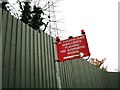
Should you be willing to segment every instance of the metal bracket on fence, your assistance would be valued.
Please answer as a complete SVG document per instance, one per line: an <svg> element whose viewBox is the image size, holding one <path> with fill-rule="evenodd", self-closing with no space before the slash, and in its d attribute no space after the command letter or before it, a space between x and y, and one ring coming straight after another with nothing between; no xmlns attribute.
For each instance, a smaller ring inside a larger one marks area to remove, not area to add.
<svg viewBox="0 0 120 90"><path fill-rule="evenodd" d="M54 62L60 62L58 60L54 60Z"/></svg>
<svg viewBox="0 0 120 90"><path fill-rule="evenodd" d="M57 43L55 42L52 43L53 45Z"/></svg>

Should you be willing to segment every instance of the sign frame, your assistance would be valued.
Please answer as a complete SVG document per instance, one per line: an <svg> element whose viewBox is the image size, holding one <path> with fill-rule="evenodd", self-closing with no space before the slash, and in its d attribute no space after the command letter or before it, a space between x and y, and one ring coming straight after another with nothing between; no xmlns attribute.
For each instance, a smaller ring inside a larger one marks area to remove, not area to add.
<svg viewBox="0 0 120 90"><path fill-rule="evenodd" d="M72 38L64 40L58 41L57 40L56 45L57 51L58 61L61 62L69 60L72 60L78 58L82 58L87 56L91 56L90 55L89 49L86 37L85 33L84 35L79 36Z"/></svg>

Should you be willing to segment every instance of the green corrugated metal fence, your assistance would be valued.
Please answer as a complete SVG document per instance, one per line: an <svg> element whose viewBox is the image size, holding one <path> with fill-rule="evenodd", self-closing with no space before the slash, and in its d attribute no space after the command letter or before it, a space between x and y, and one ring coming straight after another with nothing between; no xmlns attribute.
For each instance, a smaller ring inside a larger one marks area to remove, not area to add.
<svg viewBox="0 0 120 90"><path fill-rule="evenodd" d="M91 64L85 60L81 59L80 61L80 59L76 59L76 60L67 61L65 62L59 63L60 73L61 80L62 84L61 82L63 88L75 88L73 87L80 88L118 88L118 73L112 73L104 71Z"/></svg>
<svg viewBox="0 0 120 90"><path fill-rule="evenodd" d="M40 33L34 30L28 26L12 16L8 13L3 10L3 13L1 9L0 10L0 18L2 15L2 22L0 26L1 29L0 32L2 36L0 36L0 47L2 47L2 51L0 52L1 58L0 58L2 69L2 87L5 88L58 88L56 76L56 72L54 60L56 59L56 54L54 51L55 49L53 44L55 43L54 38L41 31ZM114 73L110 73L101 70L95 66L90 64L86 60L80 59L75 59L77 60L68 61L59 63L59 68L60 74L59 72L61 83L61 87L64 88L117 88L118 86L118 74Z"/></svg>
<svg viewBox="0 0 120 90"><path fill-rule="evenodd" d="M2 25L2 47L3 51L2 49L3 57L2 56L3 61L3 88L56 88L56 82L54 66L53 50L52 43L51 43L53 39L52 37L47 35L47 34L42 32L40 33L39 33L26 25L19 20L18 20L10 15L4 11L3 10Z"/></svg>

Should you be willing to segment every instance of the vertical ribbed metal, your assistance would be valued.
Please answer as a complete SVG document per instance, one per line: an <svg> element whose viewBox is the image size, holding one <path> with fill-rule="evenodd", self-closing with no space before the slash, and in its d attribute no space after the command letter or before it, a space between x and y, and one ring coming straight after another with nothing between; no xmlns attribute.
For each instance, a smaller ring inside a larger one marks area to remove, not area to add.
<svg viewBox="0 0 120 90"><path fill-rule="evenodd" d="M6 38L7 28L8 16L7 11L6 13L3 9L2 13L3 11L2 15L3 13L2 18L2 76L3 76L5 77L2 77L2 88L7 88L9 87L5 85L10 82L7 81L9 80L6 80L6 78L7 76L4 76L6 74L5 68L6 70L5 61L6 61L5 58L5 48L6 42L5 44ZM6 84L6 82L7 82L7 83Z"/></svg>
<svg viewBox="0 0 120 90"><path fill-rule="evenodd" d="M14 84L15 81L15 77L14 79L15 75L15 63L16 57L15 59L16 52L16 48L17 42L16 44L17 39L16 41L17 37L16 39L17 35L16 36L17 31L17 22L18 20L14 18L13 19L13 23L12 34L11 47L11 52L10 56L11 54L10 61L10 69L9 78L10 76L9 81L12 81L10 82L9 83L9 88L14 88L15 84L14 86L15 82Z"/></svg>
<svg viewBox="0 0 120 90"><path fill-rule="evenodd" d="M2 23L0 22L0 27L2 31L0 29L0 48L1 46L0 51L3 50L0 53L0 63L2 67L2 76L3 74L2 80L2 84L3 88L60 88L58 87L67 88L117 88L118 86L118 73L109 73L100 69L86 61L87 60L81 59L72 60L70 61L60 62L56 64L58 66L55 66L55 60L57 60L57 55L55 45L55 39L49 35L41 31L40 33L36 31L19 20L18 20L10 15L10 14L3 10L3 15L2 15L2 11L0 8L0 17L2 16L1 21L2 18ZM2 34L2 36L1 37L1 32ZM57 74L57 79L56 77Z"/></svg>
<svg viewBox="0 0 120 90"><path fill-rule="evenodd" d="M12 23L12 16L8 14L8 18L7 22L5 35L4 42L4 47L3 60L3 68L4 66L3 71L3 75L5 75L5 78L3 78L3 87L4 87L8 88L9 84L9 78L10 64L10 59L11 45L11 37Z"/></svg>
<svg viewBox="0 0 120 90"><path fill-rule="evenodd" d="M79 59L75 60L69 61L59 63L60 65L59 64L60 72L61 80L62 84L61 84L63 88L117 88L118 86L118 80L117 82L118 77L117 75L119 74L115 73L117 74L113 73L111 74L98 68L94 65L90 64L90 63L83 59Z"/></svg>
<svg viewBox="0 0 120 90"><path fill-rule="evenodd" d="M34 76L35 78L34 73L34 52L33 54L34 48L33 50L34 46L33 42L34 38L32 37L34 37L33 33L33 29L31 27L30 33L31 31L30 36L31 36L30 39L30 56L31 54L30 58L31 62L30 60L31 63L30 64L31 68L30 66L31 71L31 75L30 73L31 79L31 88L35 88L34 84L35 86L34 82L35 84Z"/></svg>
<svg viewBox="0 0 120 90"><path fill-rule="evenodd" d="M44 57L45 59L44 52L44 34L45 33L41 32L41 38L40 36L41 40L41 61L42 71L41 75L42 73L42 87L45 88L46 86L46 80L45 76L46 78L45 67L45 61Z"/></svg>
<svg viewBox="0 0 120 90"><path fill-rule="evenodd" d="M16 46L16 52L15 65L15 88L20 88L20 84L21 78L20 76L21 72L20 73L21 69L21 45L22 41L21 38L22 40L21 36L22 38L21 25L21 21L18 21L17 29L17 33Z"/></svg>
<svg viewBox="0 0 120 90"><path fill-rule="evenodd" d="M47 43L48 45L47 41L48 42L47 38L48 40L47 35L48 34L44 33L44 38L45 36L44 41L44 47L45 45L44 49L45 53L44 52L45 60L44 58L45 62L45 71L46 75L45 73L46 77L45 75L46 81L46 88L50 88L49 81L49 69L48 65L49 67L48 54Z"/></svg>
<svg viewBox="0 0 120 90"><path fill-rule="evenodd" d="M25 80L26 82L25 78L26 80L25 76L26 78L25 73L25 67L26 57L25 59L26 55L25 57L26 47L25 49L26 44L25 46L26 42L25 43L26 40L25 39L26 35L25 37L26 33L26 30L25 25L26 24L22 23L22 43L21 48L22 52L21 57L21 88L25 88ZM17 34L19 34L18 32Z"/></svg>
<svg viewBox="0 0 120 90"><path fill-rule="evenodd" d="M41 49L42 49L41 46L41 35L42 34L38 33L38 71L39 81L38 79L39 83L39 88L42 88L42 63L41 58L42 60Z"/></svg>
<svg viewBox="0 0 120 90"><path fill-rule="evenodd" d="M34 68L35 66L35 73L34 71L35 75L35 87L38 88L39 88L39 86L38 79L39 81L38 76L38 51L37 53L38 49L37 51L38 47L37 41L38 43L37 38L38 34L35 30L34 35L34 47L33 45L34 49L34 51L35 61L34 59L35 63L34 66L35 64Z"/></svg>
<svg viewBox="0 0 120 90"><path fill-rule="evenodd" d="M55 75L55 66L54 63L55 63L54 59L55 61L54 52L55 54L53 45L54 43L52 36L50 39L50 42L53 42L51 43L50 44L51 50L50 48L51 54L51 61L52 59L51 64L52 72L53 84L54 88L56 88L57 87Z"/></svg>
<svg viewBox="0 0 120 90"><path fill-rule="evenodd" d="M26 51L26 64L25 62L26 66L25 64L26 68L26 77L25 75L26 79L26 83L25 81L26 85L26 88L29 88L30 86L30 29L27 25L26 34L26 49L25 47Z"/></svg>
<svg viewBox="0 0 120 90"><path fill-rule="evenodd" d="M52 88L53 81L51 80L53 80L52 76L52 72L51 61L52 61L50 51L51 53L50 44L49 46L50 42L50 36L48 35L46 35L47 40L46 38L47 42L46 43L47 47L46 45L47 57L48 69L48 78L49 76L48 80L49 88Z"/></svg>

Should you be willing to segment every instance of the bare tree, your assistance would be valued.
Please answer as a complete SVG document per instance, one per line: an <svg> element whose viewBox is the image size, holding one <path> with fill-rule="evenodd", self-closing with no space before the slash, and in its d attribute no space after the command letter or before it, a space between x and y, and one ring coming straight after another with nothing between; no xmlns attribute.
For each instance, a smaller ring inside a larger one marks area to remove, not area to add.
<svg viewBox="0 0 120 90"><path fill-rule="evenodd" d="M54 8L56 7L56 3L59 3L57 2L61 0L26 0L22 1L24 0L20 1L22 0L17 0L15 4L13 5L10 4L10 2L7 8L10 12L13 15L17 18L22 20L22 21L30 26L36 30L45 32L53 36L55 36L62 32L63 30L60 28L58 28L57 24L61 22L62 21L58 21L56 17L56 12ZM15 9L17 8L14 8L15 5L19 5L19 8ZM42 3L44 4L41 4Z"/></svg>

